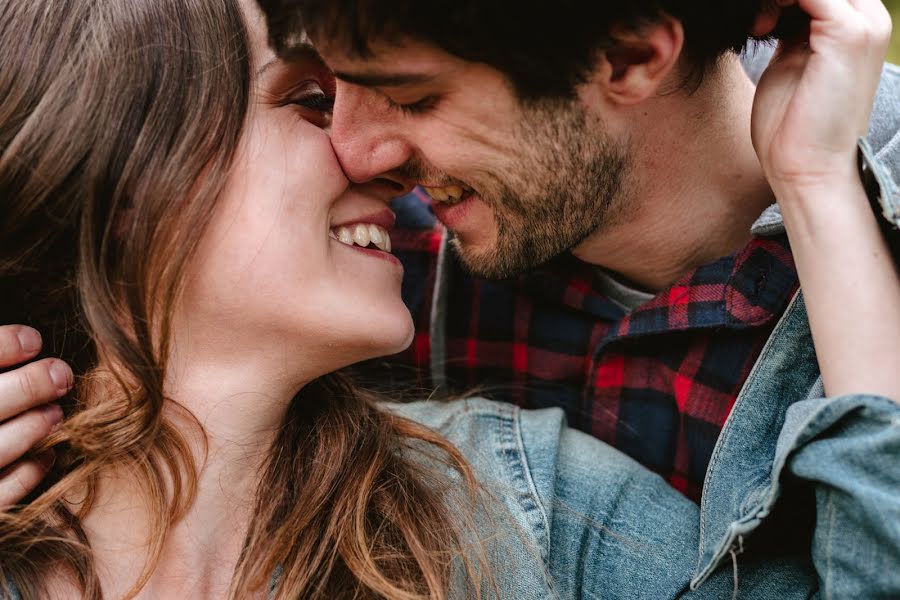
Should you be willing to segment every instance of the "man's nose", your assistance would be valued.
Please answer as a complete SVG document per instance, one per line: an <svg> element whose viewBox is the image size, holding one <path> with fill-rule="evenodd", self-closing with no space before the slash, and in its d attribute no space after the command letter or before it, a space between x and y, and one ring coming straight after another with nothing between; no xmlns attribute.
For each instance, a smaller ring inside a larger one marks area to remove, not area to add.
<svg viewBox="0 0 900 600"><path fill-rule="evenodd" d="M354 85L338 83L331 128L332 144L342 167L348 178L355 183L361 183L378 180L395 188L398 196L407 193L418 183L404 174L403 168L412 157L412 147L405 139L393 119L388 106L375 92Z"/></svg>

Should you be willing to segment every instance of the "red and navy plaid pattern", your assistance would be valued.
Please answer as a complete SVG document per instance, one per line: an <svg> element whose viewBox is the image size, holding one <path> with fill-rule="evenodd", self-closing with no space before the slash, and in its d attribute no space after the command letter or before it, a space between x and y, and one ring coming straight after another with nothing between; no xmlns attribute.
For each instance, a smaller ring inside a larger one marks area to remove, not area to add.
<svg viewBox="0 0 900 600"><path fill-rule="evenodd" d="M447 375L451 393L476 392L528 408L563 407L571 425L614 446L655 471L692 499L698 500L713 447L740 390L777 321L798 287L798 279L785 235L769 238L754 238L742 251L695 270L647 303L628 313L599 292L597 269L568 255L517 279L499 282L473 278L451 259L446 316ZM415 319L417 332L414 344L405 353L366 367L366 380L393 378L393 386L409 384L405 374L416 373L418 386L428 386L431 347L429 331L437 254L445 232L433 218L428 197L418 191L394 202L399 228L391 234L395 252L406 268L403 296Z"/></svg>

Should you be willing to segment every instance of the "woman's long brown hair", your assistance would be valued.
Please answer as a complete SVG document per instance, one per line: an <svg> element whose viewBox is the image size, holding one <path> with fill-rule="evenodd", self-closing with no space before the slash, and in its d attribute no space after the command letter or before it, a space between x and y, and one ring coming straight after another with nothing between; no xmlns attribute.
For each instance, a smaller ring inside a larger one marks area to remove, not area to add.
<svg viewBox="0 0 900 600"><path fill-rule="evenodd" d="M139 478L157 534L148 543L148 562L128 595L136 595L152 574L169 531L193 502L198 470L183 434L163 413L170 402L163 389L172 307L178 297L185 268L215 207L249 109L251 80L245 27L236 0L0 0L0 322L24 322L43 332L47 354L64 358L76 369L76 388L64 404L67 424L49 441L58 458L44 485L25 502L0 514L0 583L13 582L27 600L46 596L45 582L49 573L69 578L91 600L103 597L90 544L82 526L105 472L123 466ZM473 474L457 451L435 433L384 411L340 375L330 375L305 388L294 400L271 452L256 500L256 510L232 581L230 597L242 599L266 589L275 573L280 573L275 598L445 598L460 569L476 595L482 554L448 500L450 488L463 488L468 502L477 502Z"/></svg>

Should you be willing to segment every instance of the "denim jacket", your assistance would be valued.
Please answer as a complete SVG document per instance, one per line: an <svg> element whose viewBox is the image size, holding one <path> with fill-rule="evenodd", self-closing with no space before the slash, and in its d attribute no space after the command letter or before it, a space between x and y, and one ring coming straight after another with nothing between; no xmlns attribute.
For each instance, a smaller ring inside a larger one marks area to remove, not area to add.
<svg viewBox="0 0 900 600"><path fill-rule="evenodd" d="M481 482L504 508L504 517L494 517L487 538L504 540L514 548L501 554L493 574L498 597L511 599L578 598L630 599L703 598L789 599L796 598L900 598L900 403L874 396L823 397L802 295L796 296L758 362L721 435L709 469L700 508L686 499L661 479L621 453L584 434L567 428L561 409L530 411L477 398L449 403L429 402L392 407L399 413L437 429L464 452Z"/></svg>

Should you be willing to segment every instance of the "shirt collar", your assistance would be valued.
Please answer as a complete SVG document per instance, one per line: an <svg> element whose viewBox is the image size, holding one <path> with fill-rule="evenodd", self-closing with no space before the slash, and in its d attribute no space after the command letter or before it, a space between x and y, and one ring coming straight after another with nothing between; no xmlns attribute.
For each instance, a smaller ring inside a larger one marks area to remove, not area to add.
<svg viewBox="0 0 900 600"><path fill-rule="evenodd" d="M690 272L648 302L628 312L605 295L606 286L593 266L566 255L524 277L523 282L531 294L545 301L591 315L595 319L612 322L610 335L614 337L631 337L686 330L717 327L744 328L764 325L782 314L798 286L796 271L786 236L783 232L778 234L777 224L781 218L768 211L759 220L772 219L766 235L757 235L740 251Z"/></svg>

